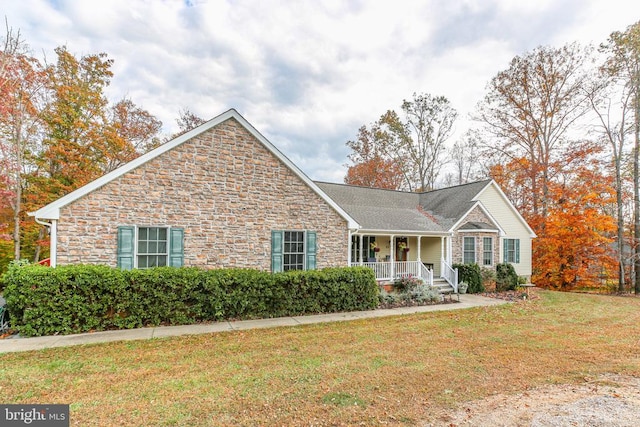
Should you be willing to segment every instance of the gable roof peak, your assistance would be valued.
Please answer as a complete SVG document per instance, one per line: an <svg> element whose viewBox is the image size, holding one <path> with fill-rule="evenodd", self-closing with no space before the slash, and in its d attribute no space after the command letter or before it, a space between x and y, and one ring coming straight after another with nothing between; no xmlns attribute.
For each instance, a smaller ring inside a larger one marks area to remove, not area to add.
<svg viewBox="0 0 640 427"><path fill-rule="evenodd" d="M27 214L41 220L57 220L60 216L60 209L74 202L80 198L102 187L112 181L201 134L230 119L234 119L273 155L284 164L308 186L336 211L341 216L346 220L350 229L359 229L359 224L326 194L305 174L289 159L269 141L235 109L231 108L223 113L184 133L112 171L52 202L34 212L30 212Z"/></svg>

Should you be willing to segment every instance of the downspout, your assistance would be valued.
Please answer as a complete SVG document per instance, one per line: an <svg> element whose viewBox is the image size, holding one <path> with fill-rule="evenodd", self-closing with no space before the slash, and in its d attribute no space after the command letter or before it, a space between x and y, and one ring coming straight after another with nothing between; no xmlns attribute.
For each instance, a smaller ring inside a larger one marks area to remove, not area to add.
<svg viewBox="0 0 640 427"><path fill-rule="evenodd" d="M40 220L34 216L35 222L48 228L49 228L50 238L50 267L56 267L57 263L57 220L53 219L51 220L51 224Z"/></svg>

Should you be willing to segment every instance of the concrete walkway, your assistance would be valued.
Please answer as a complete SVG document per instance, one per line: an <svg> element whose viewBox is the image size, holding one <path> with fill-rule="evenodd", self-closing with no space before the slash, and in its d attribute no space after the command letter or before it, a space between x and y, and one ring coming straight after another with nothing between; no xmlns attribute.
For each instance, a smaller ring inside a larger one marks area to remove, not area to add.
<svg viewBox="0 0 640 427"><path fill-rule="evenodd" d="M152 327L136 329L105 331L70 335L48 336L29 338L12 338L0 340L0 354L4 353L37 350L49 348L119 341L137 340L230 331L321 323L362 319L427 312L453 310L482 306L500 305L507 301L470 294L460 295L460 302L422 306L324 314L264 319L237 321L224 321L211 323L190 325Z"/></svg>

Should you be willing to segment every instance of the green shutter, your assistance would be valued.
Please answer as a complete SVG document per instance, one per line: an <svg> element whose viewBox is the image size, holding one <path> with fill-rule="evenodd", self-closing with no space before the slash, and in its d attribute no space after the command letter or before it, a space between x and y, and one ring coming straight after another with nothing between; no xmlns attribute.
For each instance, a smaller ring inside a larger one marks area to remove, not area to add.
<svg viewBox="0 0 640 427"><path fill-rule="evenodd" d="M272 231L271 244L271 271L274 273L283 271L283 247L284 231Z"/></svg>
<svg viewBox="0 0 640 427"><path fill-rule="evenodd" d="M502 262L505 263L507 262L507 254L508 248L507 239L503 239L503 258Z"/></svg>
<svg viewBox="0 0 640 427"><path fill-rule="evenodd" d="M515 241L515 263L520 263L520 241L521 240L517 239Z"/></svg>
<svg viewBox="0 0 640 427"><path fill-rule="evenodd" d="M135 228L134 226L118 226L117 243L117 265L119 269L130 270L134 267L134 250Z"/></svg>
<svg viewBox="0 0 640 427"><path fill-rule="evenodd" d="M170 241L169 262L169 266L176 267L182 267L184 263L184 228L170 228Z"/></svg>
<svg viewBox="0 0 640 427"><path fill-rule="evenodd" d="M317 241L317 236L315 231L306 231L306 270L316 270L316 263Z"/></svg>

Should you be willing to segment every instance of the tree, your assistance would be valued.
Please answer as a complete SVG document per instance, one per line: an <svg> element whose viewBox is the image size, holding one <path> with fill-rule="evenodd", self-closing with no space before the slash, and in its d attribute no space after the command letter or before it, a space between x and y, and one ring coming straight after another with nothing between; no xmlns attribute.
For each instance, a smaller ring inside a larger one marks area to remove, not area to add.
<svg viewBox="0 0 640 427"><path fill-rule="evenodd" d="M355 164L371 162L375 158L375 165L387 165L390 173L397 173L401 180L401 187L410 191L426 191L434 188L444 162L445 144L451 133L457 116L456 112L445 97L414 93L412 101L404 100L401 107L403 118L392 110L387 111L370 128L366 129L368 145L351 141L346 144L355 152L349 157ZM363 138L363 128L361 128L359 138Z"/></svg>
<svg viewBox="0 0 640 427"><path fill-rule="evenodd" d="M179 111L179 116L176 120L179 127L179 131L170 138L174 138L189 131L190 130L206 122L205 120L195 114L188 108L184 108Z"/></svg>
<svg viewBox="0 0 640 427"><path fill-rule="evenodd" d="M160 145L159 134L163 123L145 110L135 105L132 100L124 98L110 108L104 132L106 143L104 147L105 151L101 155L103 162L101 169L103 173L109 172Z"/></svg>
<svg viewBox="0 0 640 427"><path fill-rule="evenodd" d="M40 191L49 201L68 193L98 177L102 172L108 162L105 158L109 144L104 132L108 102L104 94L104 90L110 82L112 61L103 53L83 56L79 60L64 47L55 48L57 63L47 67L48 84L51 100L43 112L43 119L47 128L39 161Z"/></svg>
<svg viewBox="0 0 640 427"><path fill-rule="evenodd" d="M615 194L611 181L603 177L596 162L588 157L580 157L570 163L562 172L560 178L549 184L549 196L552 201L545 219L544 234L537 238L534 247L535 268L533 281L540 286L562 290L571 290L579 284L582 287L599 287L601 279L616 273L616 259L610 254L616 227L614 218L606 213L606 206L614 201Z"/></svg>
<svg viewBox="0 0 640 427"><path fill-rule="evenodd" d="M478 161L479 156L478 149L478 140L472 132L467 132L465 136L456 142L450 152L451 160L455 168L456 178L454 185L460 185L468 182L480 174L480 171Z"/></svg>
<svg viewBox="0 0 640 427"><path fill-rule="evenodd" d="M358 138L354 141L348 141L347 144L353 151L348 157L354 164L348 168L347 175L344 181L348 184L356 185L375 188L380 188L396 190L400 188L402 181L402 177L401 168L397 165L393 159L386 158L382 152L382 148L383 142L379 139L384 137L377 125L373 124L370 129L363 125L359 131Z"/></svg>
<svg viewBox="0 0 640 427"><path fill-rule="evenodd" d="M610 36L608 42L602 46L602 50L608 54L608 59L602 69L617 82L621 83L623 87L623 101L626 95L630 101L632 129L634 143L633 153L634 221L634 246L635 294L640 293L640 21L628 27L625 32L613 32ZM624 139L625 135L625 127L617 137Z"/></svg>
<svg viewBox="0 0 640 427"><path fill-rule="evenodd" d="M612 180L602 175L598 157L601 147L588 141L583 143L574 142L563 158L549 166L554 179L548 182L548 208L546 216L534 215L530 208L521 211L534 230L541 230L533 243L533 282L542 287L563 290L571 290L579 284L586 287L600 285L600 279L616 273L616 263L610 249L615 231L615 220L607 213L608 206L615 200ZM528 159L520 158L505 164L494 165L491 170L492 176L518 208L522 206L530 206L533 195L526 186L528 179Z"/></svg>
<svg viewBox="0 0 640 427"><path fill-rule="evenodd" d="M625 215L624 211L626 187L623 174L629 157L628 138L633 128L629 124L631 120L631 92L625 90L623 86L619 85L616 79L611 77L606 69L602 66L600 76L593 78L593 84L586 88L587 96L596 118L594 129L597 136L610 148L611 162L613 169L614 181L613 185L616 198L616 219L617 225L616 254L618 266L618 292L625 292L626 268L625 243Z"/></svg>
<svg viewBox="0 0 640 427"><path fill-rule="evenodd" d="M534 195L532 208L535 215L546 216L549 204L550 165L562 156L568 142L568 132L578 119L589 109L582 86L585 78L584 66L588 52L574 43L560 48L540 47L522 57L518 56L512 60L508 69L500 72L490 81L485 98L478 106L477 118L483 125L495 145L483 147L489 156L500 156L510 159L527 158L528 186Z"/></svg>
<svg viewBox="0 0 640 427"><path fill-rule="evenodd" d="M446 97L414 93L412 101L404 100L401 107L404 116L404 120L393 111L389 111L381 117L380 124L385 127L392 138L387 139L386 153L402 167L407 189L411 191L427 191L435 188L437 178L444 163L445 144L451 134L456 119L458 114Z"/></svg>
<svg viewBox="0 0 640 427"><path fill-rule="evenodd" d="M39 62L27 54L28 49L21 39L19 32L15 32L7 26L6 34L0 59L0 163L2 171L0 177L0 195L12 213L11 220L13 224L12 237L14 250L12 255L16 260L21 258L21 225L23 209L23 192L28 165L25 159L34 149L41 129L39 116L42 98L42 89L44 85L44 72Z"/></svg>

